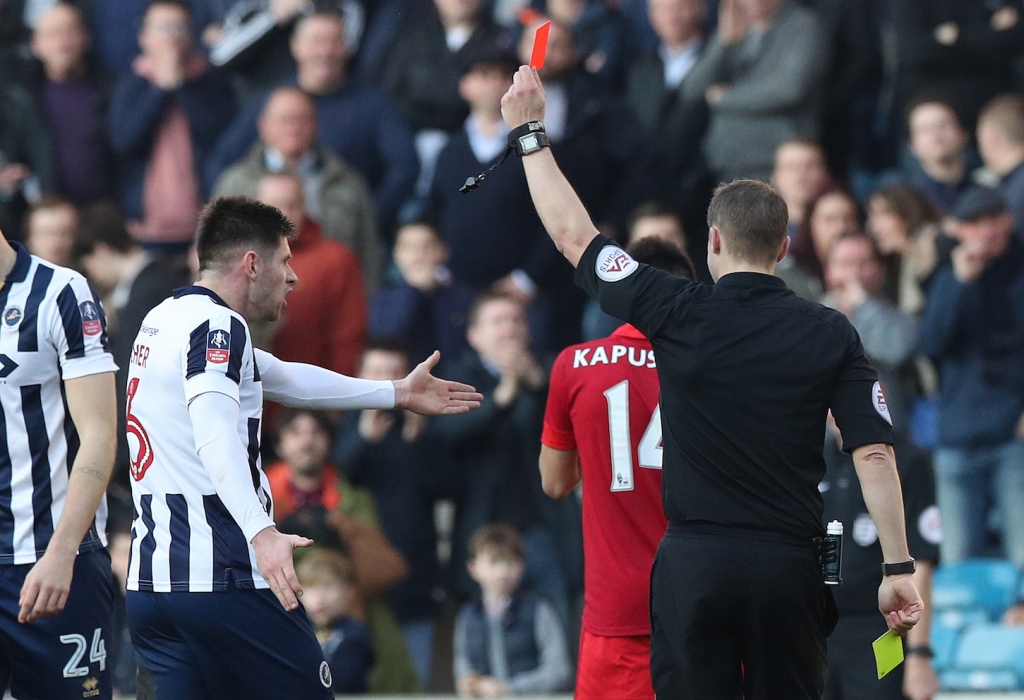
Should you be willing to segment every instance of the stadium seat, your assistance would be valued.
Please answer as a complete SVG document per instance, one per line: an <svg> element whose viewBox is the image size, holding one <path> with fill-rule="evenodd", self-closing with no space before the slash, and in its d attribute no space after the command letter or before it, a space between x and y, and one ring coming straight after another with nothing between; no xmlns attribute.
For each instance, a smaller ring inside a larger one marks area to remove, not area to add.
<svg viewBox="0 0 1024 700"><path fill-rule="evenodd" d="M971 625L988 623L990 620L987 608L980 607L949 608L938 610L933 615L933 625L949 628L955 631L960 631Z"/></svg>
<svg viewBox="0 0 1024 700"><path fill-rule="evenodd" d="M931 630L931 645L935 654L933 662L936 671L941 671L949 668L952 664L960 636L960 627L948 626L940 623L937 615Z"/></svg>
<svg viewBox="0 0 1024 700"><path fill-rule="evenodd" d="M939 674L940 686L943 691L1013 691L1021 689L1015 674L1009 671L971 671L947 670Z"/></svg>
<svg viewBox="0 0 1024 700"><path fill-rule="evenodd" d="M981 608L985 610L990 620L997 620L1006 608L1014 602L1020 583L1020 573L1010 562L994 559L974 559L950 566L941 567L936 571L933 586L933 606L935 610Z"/></svg>
<svg viewBox="0 0 1024 700"><path fill-rule="evenodd" d="M947 689L985 689L1018 690L1024 688L1024 628L1014 628L991 624L972 626L963 633L955 654L952 666L942 674L943 684Z"/></svg>

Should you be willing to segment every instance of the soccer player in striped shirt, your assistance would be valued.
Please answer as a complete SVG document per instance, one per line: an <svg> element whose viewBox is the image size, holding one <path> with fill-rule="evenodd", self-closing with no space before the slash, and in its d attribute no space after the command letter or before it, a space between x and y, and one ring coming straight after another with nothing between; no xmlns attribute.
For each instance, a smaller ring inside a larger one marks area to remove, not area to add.
<svg viewBox="0 0 1024 700"><path fill-rule="evenodd" d="M585 597L575 693L576 700L655 700L650 671L649 580L656 552L668 524L661 504L661 426L658 376L651 342L627 323L605 338L563 349L552 368L542 439L540 465L545 492L558 499L569 495L582 480L585 571ZM628 250L634 259L690 280L695 278L692 262L678 247L657 238L638 239Z"/></svg>
<svg viewBox="0 0 1024 700"><path fill-rule="evenodd" d="M127 584L128 617L134 645L154 678L158 700L265 700L332 698L331 672L298 599L302 592L292 565L293 549L311 544L308 539L279 533L274 526L271 491L260 462L260 433L263 397L294 407L331 410L404 409L431 415L458 413L476 408L482 398L472 387L435 378L429 372L440 356L436 353L398 382L354 379L309 365L285 362L253 347L246 322L277 320L286 304L285 297L297 281L288 263L292 226L278 209L243 198L216 199L203 211L196 236L201 278L196 286L181 288L147 315L134 345L129 370L127 413L135 517Z"/></svg>
<svg viewBox="0 0 1024 700"><path fill-rule="evenodd" d="M113 464L116 430L115 365L107 345L104 313L83 276L30 255L21 245L0 238L0 429L0 696L8 686L14 697L51 700L112 697L112 688L105 647L112 609L112 575L103 532L105 513L103 497Z"/></svg>

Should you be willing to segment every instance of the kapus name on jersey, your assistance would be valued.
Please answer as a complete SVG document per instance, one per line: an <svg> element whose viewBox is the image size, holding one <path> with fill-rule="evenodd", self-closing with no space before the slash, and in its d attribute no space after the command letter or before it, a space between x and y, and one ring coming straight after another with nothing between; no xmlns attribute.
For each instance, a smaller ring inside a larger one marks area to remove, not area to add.
<svg viewBox="0 0 1024 700"><path fill-rule="evenodd" d="M599 346L595 348L583 348L574 350L573 368L587 367L599 364L616 364L624 358L633 366L640 367L656 368L655 356L653 350L621 345L612 345L610 358L604 346Z"/></svg>

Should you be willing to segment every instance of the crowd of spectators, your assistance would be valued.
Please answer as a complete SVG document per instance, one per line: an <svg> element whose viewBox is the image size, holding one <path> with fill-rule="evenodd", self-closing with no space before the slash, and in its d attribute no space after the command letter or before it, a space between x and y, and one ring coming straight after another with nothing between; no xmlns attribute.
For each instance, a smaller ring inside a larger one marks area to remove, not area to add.
<svg viewBox="0 0 1024 700"><path fill-rule="evenodd" d="M311 611L328 647L353 662L334 674L350 690L401 691L447 685L434 671L436 623L449 601L475 600L498 553L538 598L513 595L511 608L486 597L459 617L458 690L471 695L546 687L514 680L522 662L481 657L476 639L502 614L511 629L526 610L575 638L582 581L579 501L553 502L542 495L537 464L549 359L565 345L610 333L617 323L586 303L534 212L522 166L513 158L491 172L507 148L500 101L542 21L552 20L544 78L547 96L546 129L559 162L601 229L625 242L651 234L688 250L705 280L706 206L716 183L742 177L770 180L789 206L791 251L777 272L796 293L834 307L850 318L877 367L898 433L932 452L944 528L943 563L994 553L1024 569L1024 11L1021 0L63 0L0 0L0 230L45 259L82 270L104 299L113 352L123 370L146 311L197 273L189 247L199 211L211 196L244 195L278 206L301 233L291 242L299 280L281 323L251 329L256 343L282 358L374 378L396 378L440 348L442 375L474 384L486 397L481 410L436 420L381 410L332 417L267 408L264 448L281 526L315 534L338 550L306 561ZM528 677L564 686L563 649L533 649L531 663L550 665ZM128 445L122 443L112 502L124 501ZM467 177L487 172L485 184L468 194L458 192ZM515 527L477 540L472 535L498 521ZM111 518L114 534L124 535L124 518Z"/></svg>

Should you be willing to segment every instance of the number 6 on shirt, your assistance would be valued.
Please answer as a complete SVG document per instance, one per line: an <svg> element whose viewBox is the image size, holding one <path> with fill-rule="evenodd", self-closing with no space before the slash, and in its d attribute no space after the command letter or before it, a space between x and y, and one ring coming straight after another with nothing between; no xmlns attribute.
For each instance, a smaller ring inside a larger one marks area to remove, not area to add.
<svg viewBox="0 0 1024 700"><path fill-rule="evenodd" d="M629 404L629 381L625 380L603 392L608 405L608 411L612 475L611 492L633 491L633 463L630 431ZM655 409L637 448L637 454L640 468L662 469L662 428L659 404Z"/></svg>

